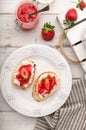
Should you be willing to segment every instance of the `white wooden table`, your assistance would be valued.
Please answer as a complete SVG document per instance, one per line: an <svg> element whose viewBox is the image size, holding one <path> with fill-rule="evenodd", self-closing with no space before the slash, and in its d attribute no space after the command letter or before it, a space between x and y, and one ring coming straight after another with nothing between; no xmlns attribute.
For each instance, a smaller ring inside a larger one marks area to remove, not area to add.
<svg viewBox="0 0 86 130"><path fill-rule="evenodd" d="M65 10L69 4L68 2L70 1L66 0L60 0L56 0L51 4L50 5L50 11L46 12L41 14L40 19L40 21L38 25L35 29L28 31L20 30L18 33L15 28L15 12L17 4L22 0L13 0L15 1L9 0L0 0L0 72L1 70L1 69L8 56L14 51L19 48L26 45L35 43L36 44L44 44L50 46L57 46L56 49L61 52L60 50L58 40L59 42L59 36L62 31L62 30L59 24L56 20L56 16ZM34 127L36 122L37 118L26 117L16 112L7 104L2 95L1 90L0 93L0 130L33 130ZM54 39L51 41L47 42L42 39L40 34L41 30L42 27L45 22L48 22L51 21L51 23L55 25L55 29L56 33ZM84 75L84 72L80 64L78 63L79 64L69 63L71 69L73 80L78 79ZM66 51L71 57L76 58L74 51L72 50L68 41L66 39L64 42L65 49ZM38 6L43 6L41 5L40 5Z"/></svg>

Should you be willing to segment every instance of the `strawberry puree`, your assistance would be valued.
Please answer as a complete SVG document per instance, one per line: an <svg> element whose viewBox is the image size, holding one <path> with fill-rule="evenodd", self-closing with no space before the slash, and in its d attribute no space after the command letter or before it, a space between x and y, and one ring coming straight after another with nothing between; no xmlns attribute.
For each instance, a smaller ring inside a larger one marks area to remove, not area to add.
<svg viewBox="0 0 86 130"><path fill-rule="evenodd" d="M21 23L22 27L22 28L27 29L31 29L35 27L38 23L39 19L38 14L36 14L29 16L29 14L36 12L38 10L34 4L30 3L22 3L24 4L20 5L17 11L17 15L18 19L22 24Z"/></svg>
<svg viewBox="0 0 86 130"><path fill-rule="evenodd" d="M23 22L28 23L26 22L31 22L32 21L36 18L37 14L35 14L31 16L27 15L37 11L37 9L33 4L27 3L25 3L23 4L18 8L17 13L18 18Z"/></svg>
<svg viewBox="0 0 86 130"><path fill-rule="evenodd" d="M38 85L38 93L41 94L49 94L56 84L56 80L55 76L52 76L52 78L49 74L48 76L42 79ZM47 83L47 81L48 81L48 82Z"/></svg>

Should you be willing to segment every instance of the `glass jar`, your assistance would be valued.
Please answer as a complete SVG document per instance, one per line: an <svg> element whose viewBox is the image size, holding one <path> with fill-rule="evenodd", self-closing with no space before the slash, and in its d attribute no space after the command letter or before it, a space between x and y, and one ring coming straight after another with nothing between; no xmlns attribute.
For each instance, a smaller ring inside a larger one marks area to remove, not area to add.
<svg viewBox="0 0 86 130"><path fill-rule="evenodd" d="M25 29L29 30L27 29L32 29L36 27L39 21L39 14L34 14L30 16L29 14L33 13L39 10L38 9L38 8L36 4L32 2L24 1L26 2L22 2L17 8L16 13L16 24L18 24L18 26L22 27L21 28Z"/></svg>

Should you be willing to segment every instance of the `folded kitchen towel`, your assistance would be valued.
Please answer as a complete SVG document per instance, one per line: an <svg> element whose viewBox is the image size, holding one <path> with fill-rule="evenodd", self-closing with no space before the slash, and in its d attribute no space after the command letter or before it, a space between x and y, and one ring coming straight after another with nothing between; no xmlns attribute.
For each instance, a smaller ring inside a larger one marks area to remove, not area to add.
<svg viewBox="0 0 86 130"><path fill-rule="evenodd" d="M82 79L75 81L73 81L72 89L69 97L63 106L55 112L49 115L43 117L39 117L36 123L36 125L34 129L35 130L86 130L85 123L85 104L86 106L85 101L85 93L86 85L86 81L83 77Z"/></svg>

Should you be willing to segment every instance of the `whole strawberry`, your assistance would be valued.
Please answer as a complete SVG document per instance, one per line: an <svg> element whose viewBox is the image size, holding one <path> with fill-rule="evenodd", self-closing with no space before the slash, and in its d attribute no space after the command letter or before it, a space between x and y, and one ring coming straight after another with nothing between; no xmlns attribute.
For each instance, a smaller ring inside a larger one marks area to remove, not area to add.
<svg viewBox="0 0 86 130"><path fill-rule="evenodd" d="M64 19L63 23L69 25L71 27L73 24L74 26L74 23L77 19L78 17L77 12L74 8L70 8L72 9L69 9L65 15L65 21Z"/></svg>
<svg viewBox="0 0 86 130"><path fill-rule="evenodd" d="M82 10L86 7L86 3L82 0L78 0L77 6L76 7L81 9Z"/></svg>
<svg viewBox="0 0 86 130"><path fill-rule="evenodd" d="M41 34L44 40L48 41L52 40L55 34L54 28L56 27L54 26L47 22L48 23L45 23L42 29Z"/></svg>

